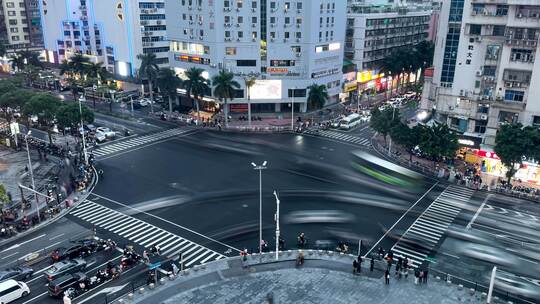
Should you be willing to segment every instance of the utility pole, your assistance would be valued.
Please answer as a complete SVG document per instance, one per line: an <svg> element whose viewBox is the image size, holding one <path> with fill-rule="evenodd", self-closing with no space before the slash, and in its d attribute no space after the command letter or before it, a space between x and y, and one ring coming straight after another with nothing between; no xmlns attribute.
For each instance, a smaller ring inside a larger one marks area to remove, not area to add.
<svg viewBox="0 0 540 304"><path fill-rule="evenodd" d="M275 245L276 247L275 251L275 255L276 261L277 261L279 257L279 244L280 234L279 217L279 213L280 201L278 197L277 192L276 193L275 189L273 193L276 199L276 237L275 235L276 241Z"/></svg>
<svg viewBox="0 0 540 304"><path fill-rule="evenodd" d="M259 171L259 254L263 253L262 252L262 170L266 170L267 161L263 161L262 165L257 165L253 162L251 163L254 168L254 169Z"/></svg>
<svg viewBox="0 0 540 304"><path fill-rule="evenodd" d="M26 135L25 137L27 153L29 166L29 170L31 179L32 187L33 190L36 191L35 182L34 178L33 171L29 149L28 141L28 137L31 133L31 129ZM39 207L39 199L37 193L35 193L36 203L36 210L38 218L38 221L41 222L40 212ZM20 197L23 199L24 201L24 197Z"/></svg>

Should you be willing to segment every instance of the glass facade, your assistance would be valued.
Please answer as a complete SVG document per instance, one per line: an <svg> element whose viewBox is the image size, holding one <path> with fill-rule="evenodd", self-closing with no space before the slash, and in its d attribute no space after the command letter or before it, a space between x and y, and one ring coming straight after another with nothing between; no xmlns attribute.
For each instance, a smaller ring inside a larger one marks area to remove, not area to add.
<svg viewBox="0 0 540 304"><path fill-rule="evenodd" d="M448 30L446 40L441 77L441 85L449 87L454 80L455 68L460 36L461 24L463 14L464 0L451 0L450 9L448 20Z"/></svg>

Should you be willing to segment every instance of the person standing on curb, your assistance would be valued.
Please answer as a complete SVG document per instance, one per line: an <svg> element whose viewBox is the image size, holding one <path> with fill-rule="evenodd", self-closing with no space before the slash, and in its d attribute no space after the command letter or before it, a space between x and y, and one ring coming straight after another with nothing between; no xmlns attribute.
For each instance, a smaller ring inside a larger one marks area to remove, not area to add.
<svg viewBox="0 0 540 304"><path fill-rule="evenodd" d="M353 265L353 274L356 274L358 268L358 264L356 260L357 259L353 260L352 267Z"/></svg>
<svg viewBox="0 0 540 304"><path fill-rule="evenodd" d="M390 274L389 270L386 270L385 273L384 278L385 276L385 284L388 285L389 285L390 278Z"/></svg>
<svg viewBox="0 0 540 304"><path fill-rule="evenodd" d="M416 268L414 271L415 280L415 284L418 285L419 281L419 272Z"/></svg>
<svg viewBox="0 0 540 304"><path fill-rule="evenodd" d="M370 263L370 272L373 272L374 266L374 258L372 255Z"/></svg>
<svg viewBox="0 0 540 304"><path fill-rule="evenodd" d="M423 277L423 283L426 284L427 284L428 274L428 270L426 270L428 269L424 270Z"/></svg>
<svg viewBox="0 0 540 304"><path fill-rule="evenodd" d="M363 263L362 256L360 255L358 255L358 259L357 270L358 273L361 273L362 261Z"/></svg>

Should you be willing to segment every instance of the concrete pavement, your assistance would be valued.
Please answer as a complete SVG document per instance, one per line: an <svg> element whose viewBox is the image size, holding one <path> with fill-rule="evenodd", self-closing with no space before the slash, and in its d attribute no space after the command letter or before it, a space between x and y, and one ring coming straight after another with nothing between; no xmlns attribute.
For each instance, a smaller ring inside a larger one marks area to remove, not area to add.
<svg viewBox="0 0 540 304"><path fill-rule="evenodd" d="M363 263L362 273L358 275L352 274L351 265L354 257L350 255L340 255L324 253L306 253L306 263L300 267L295 267L296 252L281 254L281 262L273 262L274 254L265 254L261 264L258 256L248 257L248 268L243 268L239 257L217 261L191 270L181 275L173 281L165 281L163 286L158 285L154 290L146 286L143 294L135 293L129 303L161 303L165 304L180 303L383 303L387 304L416 303L442 303L446 304L463 303L485 303L485 299L480 292L472 292L468 289L444 282L433 277L429 278L427 284L414 285L414 276L398 279L392 275L388 286L384 284L383 273L377 265L374 271L370 272L367 263ZM121 300L114 303L127 302L127 296ZM496 300L491 303L503 303Z"/></svg>

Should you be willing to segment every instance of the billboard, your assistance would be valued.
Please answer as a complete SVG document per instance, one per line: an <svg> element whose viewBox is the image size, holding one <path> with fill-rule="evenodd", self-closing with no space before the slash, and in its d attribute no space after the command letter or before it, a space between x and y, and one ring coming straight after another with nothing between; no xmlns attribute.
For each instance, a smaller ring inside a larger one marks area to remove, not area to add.
<svg viewBox="0 0 540 304"><path fill-rule="evenodd" d="M256 80L255 84L250 88L250 95L251 99L282 99L282 84L281 80Z"/></svg>

